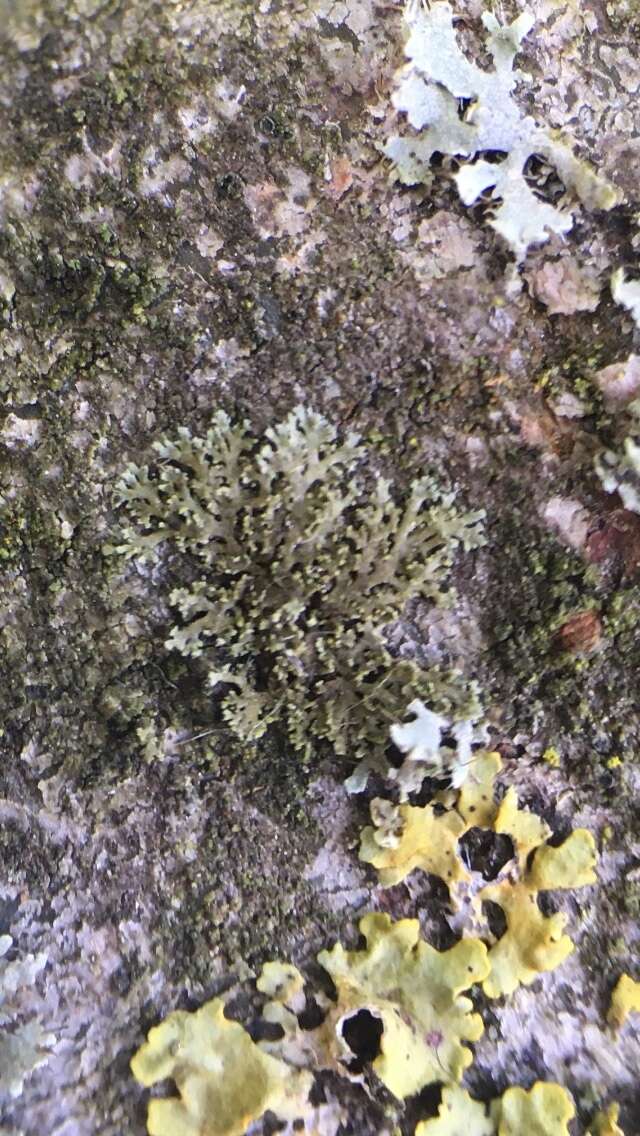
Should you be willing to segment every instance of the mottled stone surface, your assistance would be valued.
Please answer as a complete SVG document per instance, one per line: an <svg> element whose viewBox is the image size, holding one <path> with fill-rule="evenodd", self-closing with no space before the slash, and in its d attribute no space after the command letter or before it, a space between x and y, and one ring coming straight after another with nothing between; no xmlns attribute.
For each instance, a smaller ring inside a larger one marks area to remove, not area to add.
<svg viewBox="0 0 640 1136"><path fill-rule="evenodd" d="M640 10L634 2L532 0L537 23L519 59L531 79L516 90L523 107L565 136L626 194L610 214L577 210L573 232L530 252L515 281L509 253L484 222L486 206L464 209L443 167L428 190L399 188L378 149L396 126L389 99L403 44L401 9L394 3L260 0L47 0L1 1L0 137L0 572L0 932L13 935L15 956L44 952L48 965L19 999L18 1014L56 1035L52 1053L15 1100L0 1094L0 1123L31 1136L143 1136L146 1097L129 1074L128 1061L149 1027L174 1006L191 1007L242 979L239 1015L250 1020L248 970L279 954L304 965L337 938L354 943L356 915L373 907L419 918L438 947L452 941L441 888L422 875L383 893L355 855L367 802L348 800L341 783L348 770L324 750L313 767L302 768L277 730L249 753L224 732L198 663L166 652L171 570L124 566L103 552L114 526L112 486L124 464L143 457L154 438L182 424L203 431L214 407L247 416L260 428L302 400L368 439L381 469L406 482L430 462L459 489L461 501L487 511L487 547L458 562L456 608L441 613L413 601L397 634L398 648L428 663L454 663L481 682L509 782L560 831L581 823L592 829L601 848L600 886L561 898L578 948L567 964L502 1004L481 1005L487 1025L468 1084L485 1095L555 1077L575 1094L582 1133L598 1105L619 1098L626 1135L640 1132L638 1020L613 1040L604 1026L609 993L623 969L637 976L640 894L637 806L640 519L601 491L593 457L626 436L639 332L608 290L610 271L637 265L638 42ZM460 40L472 55L482 50L481 2L457 3ZM380 1131L379 1106L344 1090L355 1134ZM575 616L594 611L600 634L580 642ZM542 759L548 746L558 750L557 767Z"/></svg>

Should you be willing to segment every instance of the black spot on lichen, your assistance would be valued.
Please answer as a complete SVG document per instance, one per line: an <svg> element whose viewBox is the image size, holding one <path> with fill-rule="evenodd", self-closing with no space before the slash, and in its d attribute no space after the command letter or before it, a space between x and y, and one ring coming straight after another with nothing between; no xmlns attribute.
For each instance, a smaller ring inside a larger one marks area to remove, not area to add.
<svg viewBox="0 0 640 1136"><path fill-rule="evenodd" d="M480 872L486 880L494 880L504 866L514 856L514 848L512 840L504 834L494 832L490 829L470 828L462 837L459 842L459 849L462 860L470 870Z"/></svg>
<svg viewBox="0 0 640 1136"><path fill-rule="evenodd" d="M342 1023L342 1036L354 1055L354 1059L349 1064L350 1071L355 1074L361 1073L365 1066L375 1060L381 1052L381 1041L384 1029L382 1019L365 1009L349 1016Z"/></svg>

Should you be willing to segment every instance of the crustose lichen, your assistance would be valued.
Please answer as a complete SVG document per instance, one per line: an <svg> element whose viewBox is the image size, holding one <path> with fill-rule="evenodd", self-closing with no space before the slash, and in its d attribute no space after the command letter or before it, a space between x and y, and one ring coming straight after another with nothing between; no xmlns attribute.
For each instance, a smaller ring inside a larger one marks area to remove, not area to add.
<svg viewBox="0 0 640 1136"><path fill-rule="evenodd" d="M442 602L448 572L458 545L470 550L481 542L480 513L457 513L452 493L442 491L431 476L421 477L402 492L367 467L367 450L354 433L340 440L336 429L318 413L299 407L258 439L245 421L234 425L223 411L216 414L205 437L195 439L187 429L179 430L175 439L155 442L156 462L144 468L128 467L117 493L129 516L115 549L130 557L156 557L169 546L188 557L198 575L186 586L177 587L170 596L181 617L166 643L186 655L211 658L210 685L224 684L223 715L236 734L247 741L259 738L272 721L283 721L294 748L307 754L314 740L327 739L339 754L369 758L379 745L381 721L390 720L422 688L432 698L434 687L412 662L392 658L384 645L383 628L401 614L404 601L415 594ZM453 719L468 716L467 688L446 682L445 692L458 689L458 706L446 697L440 704Z"/></svg>

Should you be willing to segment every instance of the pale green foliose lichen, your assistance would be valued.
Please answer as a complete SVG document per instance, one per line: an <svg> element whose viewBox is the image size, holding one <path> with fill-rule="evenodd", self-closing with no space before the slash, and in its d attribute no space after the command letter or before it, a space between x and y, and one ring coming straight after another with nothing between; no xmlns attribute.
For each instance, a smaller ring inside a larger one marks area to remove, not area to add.
<svg viewBox="0 0 640 1136"><path fill-rule="evenodd" d="M404 13L410 34L405 48L407 64L401 69L392 101L417 134L391 137L384 151L394 163L399 180L408 185L431 182L431 160L435 152L462 160L454 177L463 204L470 205L491 189L492 216L489 222L508 244L520 262L531 244L544 243L552 233L565 234L573 225L572 208L542 201L531 186L526 167L533 156L546 162L578 200L589 208L608 209L620 201L619 192L574 155L570 146L550 130L540 126L531 116L523 114L513 93L516 82L528 77L512 66L522 41L534 25L532 15L523 11L510 25L501 25L493 14L485 12L481 18L488 35L487 46L493 60L493 68L485 71L467 58L457 42L452 6L443 0L425 6L418 0L410 0ZM483 155L505 154L504 159L487 161ZM469 104L461 118L461 99Z"/></svg>
<svg viewBox="0 0 640 1136"><path fill-rule="evenodd" d="M327 739L338 754L368 759L380 749L381 721L391 722L416 693L455 723L478 715L476 692L455 675L421 671L412 661L392 658L385 645L383 628L399 616L410 595L445 603L447 577L457 548L472 549L482 542L481 513L457 511L453 493L443 491L429 474L400 491L370 468L366 448L354 433L341 440L336 429L319 414L298 406L286 419L257 438L246 423L233 423L225 413L217 412L205 437L195 439L187 429L155 444L155 464L127 469L117 492L130 517L114 549L130 557L156 558L170 549L184 553L194 582L175 589L169 597L181 616L167 643L187 656L206 656L212 688L222 684L224 717L239 738L255 741L275 719L284 723L293 746L307 755L316 739Z"/></svg>

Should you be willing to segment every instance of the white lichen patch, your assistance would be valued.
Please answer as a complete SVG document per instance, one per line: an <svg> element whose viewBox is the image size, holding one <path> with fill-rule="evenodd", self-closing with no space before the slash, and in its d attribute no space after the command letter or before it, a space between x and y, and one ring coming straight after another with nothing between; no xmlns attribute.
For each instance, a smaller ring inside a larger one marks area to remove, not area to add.
<svg viewBox="0 0 640 1136"><path fill-rule="evenodd" d="M195 243L200 255L206 258L214 259L219 251L223 248L224 242L222 238L210 227L206 225L202 225L197 234Z"/></svg>
<svg viewBox="0 0 640 1136"><path fill-rule="evenodd" d="M627 309L630 313L636 326L640 327L640 280L627 280L623 269L617 269L611 276L611 290L614 301Z"/></svg>
<svg viewBox="0 0 640 1136"><path fill-rule="evenodd" d="M22 417L10 412L5 420L1 433L2 440L8 447L34 446L38 443L41 431L41 423L38 419Z"/></svg>
<svg viewBox="0 0 640 1136"><path fill-rule="evenodd" d="M204 99L199 99L180 108L176 114L183 127L186 137L190 143L197 143L216 132L219 124L217 117L212 115Z"/></svg>
<svg viewBox="0 0 640 1136"><path fill-rule="evenodd" d="M464 273L475 278L480 274L485 266L485 261L478 244L472 223L446 210L439 210L432 216L420 222L413 240L412 229L413 215L406 197L398 199L404 212L399 215L404 219L394 231L394 236L401 244L401 257L411 268L421 288L429 290L434 281Z"/></svg>
<svg viewBox="0 0 640 1136"><path fill-rule="evenodd" d="M596 470L603 487L607 493L618 493L625 508L640 514L640 437L635 434L627 436L624 440L621 452L607 450L596 459Z"/></svg>
<svg viewBox="0 0 640 1136"><path fill-rule="evenodd" d="M627 46L612 47L604 42L600 47L599 52L600 56L607 68L615 70L620 80L622 88L630 94L636 94L640 86L640 74L637 60Z"/></svg>
<svg viewBox="0 0 640 1136"><path fill-rule="evenodd" d="M174 189L175 184L187 182L191 174L191 167L183 158L176 154L161 159L154 147L149 147L143 156L143 171L138 186L139 192L145 197L157 197L164 205L169 206L173 205Z"/></svg>
<svg viewBox="0 0 640 1136"><path fill-rule="evenodd" d="M514 93L516 82L527 77L512 67L522 41L533 27L533 17L525 11L510 25L501 25L491 13L483 12L482 21L488 34L487 47L493 59L493 69L485 70L469 60L459 45L453 23L454 11L446 0L434 3L428 9L411 0L405 11L410 35L404 51L408 61L400 72L392 101L396 109L405 115L414 133L390 138L383 150L394 163L397 177L408 186L432 181L431 160L436 153L457 158L461 163L454 177L463 204L472 205L481 197L492 205L491 226L503 237L519 261L523 260L530 245L544 243L551 233L565 234L573 226L573 207L542 200L531 180L527 165L533 156L546 162L576 199L589 208L609 209L621 199L617 191L586 164L575 157L569 145L522 112Z"/></svg>
<svg viewBox="0 0 640 1136"><path fill-rule="evenodd" d="M436 254L438 269L443 274L463 268L472 268L477 261L478 249L472 226L452 213L441 209L430 218L421 222L418 228L418 243Z"/></svg>
<svg viewBox="0 0 640 1136"><path fill-rule="evenodd" d="M579 500L555 496L548 500L542 511L543 518L547 523L569 546L578 551L584 548L593 519Z"/></svg>
<svg viewBox="0 0 640 1136"><path fill-rule="evenodd" d="M613 408L625 405L637 397L640 393L640 356L632 353L627 359L607 366L596 372L594 378L605 399Z"/></svg>
<svg viewBox="0 0 640 1136"><path fill-rule="evenodd" d="M236 86L230 83L226 78L222 78L213 86L213 91L216 101L216 108L222 119L226 121L233 121L240 113L246 98L247 91L245 85Z"/></svg>
<svg viewBox="0 0 640 1136"><path fill-rule="evenodd" d="M281 48L305 33L313 37L315 49L321 51L323 72L328 74L331 91L348 97L354 92L371 92L372 77L378 74L391 50L384 23L385 11L373 0L357 0L357 3L332 0L300 0L286 7L286 20L282 18L280 9L270 0L264 0L260 5L256 4L255 23L258 44L262 50L271 53L277 47Z"/></svg>
<svg viewBox="0 0 640 1136"><path fill-rule="evenodd" d="M309 178L303 171L296 168L290 168L287 172L287 185L282 187L271 181L246 186L244 192L244 200L251 214L256 228L261 238L266 239L277 237L298 237L307 229L309 222L309 213L315 204L311 195Z"/></svg>
<svg viewBox="0 0 640 1136"><path fill-rule="evenodd" d="M291 252L283 253L276 261L275 269L278 274L293 274L306 271L310 268L314 256L316 252L326 239L326 233L319 229L310 232L305 240Z"/></svg>
<svg viewBox="0 0 640 1136"><path fill-rule="evenodd" d="M122 173L122 166L121 143L117 142L108 150L101 154L95 154L84 137L82 152L73 154L67 159L64 170L66 178L75 189L92 188L97 178L107 175L119 180Z"/></svg>
<svg viewBox="0 0 640 1136"><path fill-rule="evenodd" d="M4 223L11 216L21 216L32 213L36 204L40 187L40 182L37 176L30 174L21 174L7 170L0 175L0 222Z"/></svg>
<svg viewBox="0 0 640 1136"><path fill-rule="evenodd" d="M486 730L470 720L454 723L429 709L417 698L407 707L407 713L415 716L408 722L391 724L390 738L404 756L402 767L390 771L390 777L399 784L402 800L406 800L409 793L419 788L426 776L449 777L454 788L459 788L466 778L471 763L472 743L486 742Z"/></svg>
<svg viewBox="0 0 640 1136"><path fill-rule="evenodd" d="M580 311L596 311L600 298L600 284L596 274L571 256L563 256L556 259L545 260L530 273L528 277L533 295L545 305L550 314L570 315Z"/></svg>

